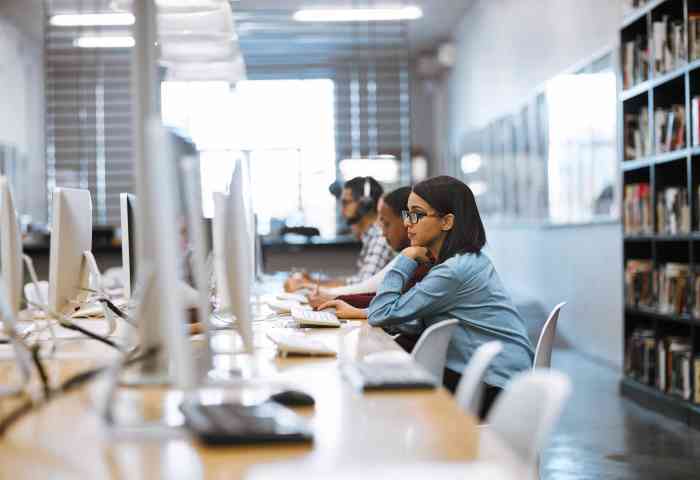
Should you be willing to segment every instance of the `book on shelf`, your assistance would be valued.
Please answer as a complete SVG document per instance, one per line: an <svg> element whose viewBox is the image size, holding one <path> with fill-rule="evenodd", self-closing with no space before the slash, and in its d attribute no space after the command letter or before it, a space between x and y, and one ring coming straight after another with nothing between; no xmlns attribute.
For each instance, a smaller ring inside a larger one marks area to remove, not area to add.
<svg viewBox="0 0 700 480"><path fill-rule="evenodd" d="M647 37L640 35L631 40L623 43L621 50L623 78L623 88L628 89L635 85L648 80L649 76L650 61L649 44Z"/></svg>
<svg viewBox="0 0 700 480"><path fill-rule="evenodd" d="M642 383L652 386L654 386L657 380L657 346L656 333L653 329L641 328L636 328L627 340L626 344L624 369L626 375Z"/></svg>
<svg viewBox="0 0 700 480"><path fill-rule="evenodd" d="M655 129L654 136L657 153L663 153L685 148L685 106L677 104L667 108L655 108L654 115Z"/></svg>
<svg viewBox="0 0 700 480"><path fill-rule="evenodd" d="M654 276L655 281L652 287L657 299L656 308L659 313L673 315L681 315L687 311L688 295L689 265L680 263L668 263L658 268Z"/></svg>
<svg viewBox="0 0 700 480"><path fill-rule="evenodd" d="M624 233L630 235L634 235L651 234L653 231L652 216L652 206L651 191L649 183L625 184L624 199Z"/></svg>
<svg viewBox="0 0 700 480"><path fill-rule="evenodd" d="M666 374L667 392L687 400L691 400L691 392L690 383L691 379L690 368L692 349L689 339L685 337L670 336L664 339L667 347L666 356Z"/></svg>
<svg viewBox="0 0 700 480"><path fill-rule="evenodd" d="M696 404L700 404L700 356L696 356L693 361L694 383L693 381L694 387L694 396L693 400Z"/></svg>
<svg viewBox="0 0 700 480"><path fill-rule="evenodd" d="M631 160L651 155L651 138L649 134L649 121L648 108L644 107L636 114L632 113L624 115L624 130L625 137L624 146L625 160Z"/></svg>
<svg viewBox="0 0 700 480"><path fill-rule="evenodd" d="M691 134L692 146L695 147L700 146L700 96L696 96L691 99Z"/></svg>
<svg viewBox="0 0 700 480"><path fill-rule="evenodd" d="M654 304L654 292L653 288L654 284L653 277L654 274L652 261L645 259L631 259L626 262L625 277L625 301L628 306L639 308L653 308Z"/></svg>
<svg viewBox="0 0 700 480"><path fill-rule="evenodd" d="M689 56L691 60L696 60L700 58L700 12L689 12L688 16L689 42Z"/></svg>
<svg viewBox="0 0 700 480"><path fill-rule="evenodd" d="M657 218L657 232L660 234L670 234L668 235L686 234L690 232L690 209L687 189L679 187L669 187L658 193L657 198L656 210Z"/></svg>
<svg viewBox="0 0 700 480"><path fill-rule="evenodd" d="M669 15L663 15L661 20L657 20L652 23L652 31L654 50L654 71L658 74L662 74L670 71L686 63L687 59L686 50L686 42L685 29L682 20L678 19L671 19Z"/></svg>

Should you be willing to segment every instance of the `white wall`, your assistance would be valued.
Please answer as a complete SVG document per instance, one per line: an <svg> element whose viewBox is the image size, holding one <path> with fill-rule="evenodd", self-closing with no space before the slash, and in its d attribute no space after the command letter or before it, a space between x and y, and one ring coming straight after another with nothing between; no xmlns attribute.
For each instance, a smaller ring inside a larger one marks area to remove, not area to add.
<svg viewBox="0 0 700 480"><path fill-rule="evenodd" d="M35 220L46 221L46 211L44 143L44 106L43 41L30 21L41 22L43 18L40 2L23 2L20 7L18 0L1 0L0 5L0 143L13 145L20 150L27 160L23 168L25 174L21 185L14 185L17 207L21 213L29 213ZM21 14L21 20L16 17Z"/></svg>
<svg viewBox="0 0 700 480"><path fill-rule="evenodd" d="M458 62L445 83L447 125L443 149L452 151L464 133L512 110L548 79L568 68L615 44L622 17L622 3L617 0L475 0L453 35L458 47ZM526 296L536 299L548 310L561 300L569 301L557 330L570 344L601 359L619 366L622 361L622 240L620 224L603 225L554 228L488 226L489 250L503 279L517 297Z"/></svg>

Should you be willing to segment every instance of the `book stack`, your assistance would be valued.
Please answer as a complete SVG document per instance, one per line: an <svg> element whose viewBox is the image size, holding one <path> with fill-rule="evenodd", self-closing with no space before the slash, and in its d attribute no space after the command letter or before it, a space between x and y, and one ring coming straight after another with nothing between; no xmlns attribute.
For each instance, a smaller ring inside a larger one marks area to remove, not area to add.
<svg viewBox="0 0 700 480"><path fill-rule="evenodd" d="M653 308L655 299L654 290L654 276L653 265L650 260L642 259L631 259L626 262L625 277L625 301L627 305L636 308Z"/></svg>
<svg viewBox="0 0 700 480"><path fill-rule="evenodd" d="M652 216L651 193L649 183L625 184L624 201L624 232L628 235L640 235L649 234L653 233Z"/></svg>
<svg viewBox="0 0 700 480"><path fill-rule="evenodd" d="M687 400L691 399L691 390L690 386L691 376L691 360L692 350L690 341L687 337L670 336L660 339L657 343L657 359L656 366L657 380L656 384L659 389L668 393L679 396Z"/></svg>
<svg viewBox="0 0 700 480"><path fill-rule="evenodd" d="M689 56L692 61L700 58L700 12L689 12L688 16L689 44Z"/></svg>
<svg viewBox="0 0 700 480"><path fill-rule="evenodd" d="M625 160L631 160L640 158L651 155L651 137L649 134L649 113L648 108L643 107L638 114L625 114L624 121L624 130L625 139L624 146Z"/></svg>
<svg viewBox="0 0 700 480"><path fill-rule="evenodd" d="M657 153L662 153L680 149L685 147L685 108L682 104L673 105L669 108L656 108L654 112L655 131L654 139Z"/></svg>
<svg viewBox="0 0 700 480"><path fill-rule="evenodd" d="M677 263L668 263L657 268L653 289L656 293L657 301L657 310L659 313L672 315L681 315L687 311L688 293L689 268L687 264Z"/></svg>
<svg viewBox="0 0 700 480"><path fill-rule="evenodd" d="M624 367L626 375L638 381L651 386L655 386L657 379L657 343L655 331L651 329L641 328L636 328L627 340L625 355L625 363Z"/></svg>
<svg viewBox="0 0 700 480"><path fill-rule="evenodd" d="M646 37L639 35L633 40L626 42L622 45L622 52L623 88L628 89L639 83L643 82L649 79L650 56L649 49L649 43Z"/></svg>
<svg viewBox="0 0 700 480"><path fill-rule="evenodd" d="M657 217L657 232L661 234L676 235L690 232L690 209L687 189L679 187L670 187L658 193L656 209Z"/></svg>
<svg viewBox="0 0 700 480"><path fill-rule="evenodd" d="M666 73L687 62L686 41L686 35L683 21L679 19L671 20L668 15L663 15L661 19L653 22L652 27L652 34L654 49L654 62L653 60L654 71L658 74Z"/></svg>

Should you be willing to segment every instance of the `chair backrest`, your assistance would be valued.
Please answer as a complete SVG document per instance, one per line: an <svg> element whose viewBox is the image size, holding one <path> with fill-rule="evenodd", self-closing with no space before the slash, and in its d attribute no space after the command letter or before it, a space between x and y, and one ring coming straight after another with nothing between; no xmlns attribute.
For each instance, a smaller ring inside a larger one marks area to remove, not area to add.
<svg viewBox="0 0 700 480"><path fill-rule="evenodd" d="M564 373L548 369L535 369L515 376L496 400L487 417L489 429L498 435L508 446L517 459L523 465L536 466L539 452L545 444L555 424L559 418L563 407L571 392L571 382Z"/></svg>
<svg viewBox="0 0 700 480"><path fill-rule="evenodd" d="M492 341L483 344L475 350L462 374L462 376L457 388L455 397L457 402L463 410L475 416L479 414L483 390L483 382L486 372L494 357L502 351L502 344L498 341Z"/></svg>
<svg viewBox="0 0 700 480"><path fill-rule="evenodd" d="M554 307L543 327L538 340L535 352L535 356L533 364L533 368L551 368L551 359L553 344L556 332L556 327L560 312L566 302L562 302Z"/></svg>
<svg viewBox="0 0 700 480"><path fill-rule="evenodd" d="M444 370L446 362L447 349L454 329L458 325L458 320L454 319L450 319L434 324L425 330L417 342L412 352L412 358L415 361L435 376L440 385L442 383Z"/></svg>

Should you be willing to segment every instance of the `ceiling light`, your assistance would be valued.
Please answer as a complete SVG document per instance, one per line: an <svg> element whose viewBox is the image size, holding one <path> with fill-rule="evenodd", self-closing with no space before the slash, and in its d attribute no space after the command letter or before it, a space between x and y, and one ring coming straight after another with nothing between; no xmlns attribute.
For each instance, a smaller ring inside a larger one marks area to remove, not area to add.
<svg viewBox="0 0 700 480"><path fill-rule="evenodd" d="M397 8L369 8L347 9L303 9L296 11L293 17L296 21L307 22L334 22L373 21L385 21L414 20L422 17L422 10L418 7L412 6Z"/></svg>
<svg viewBox="0 0 700 480"><path fill-rule="evenodd" d="M135 45L135 41L133 37L127 36L83 36L74 40L73 45L80 48L130 48Z"/></svg>
<svg viewBox="0 0 700 480"><path fill-rule="evenodd" d="M135 17L130 13L93 13L89 14L63 14L55 15L50 18L50 23L52 26L67 27L99 26L127 26L135 24Z"/></svg>

